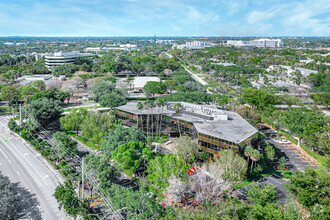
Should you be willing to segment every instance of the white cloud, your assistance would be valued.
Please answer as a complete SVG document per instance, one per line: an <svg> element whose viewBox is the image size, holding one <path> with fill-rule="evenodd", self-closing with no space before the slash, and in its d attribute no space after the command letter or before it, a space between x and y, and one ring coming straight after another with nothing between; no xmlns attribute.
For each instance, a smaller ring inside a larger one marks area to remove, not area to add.
<svg viewBox="0 0 330 220"><path fill-rule="evenodd" d="M262 23L271 18L275 16L278 12L278 10L270 10L266 11L252 11L248 13L247 18L248 23L253 24L255 24Z"/></svg>

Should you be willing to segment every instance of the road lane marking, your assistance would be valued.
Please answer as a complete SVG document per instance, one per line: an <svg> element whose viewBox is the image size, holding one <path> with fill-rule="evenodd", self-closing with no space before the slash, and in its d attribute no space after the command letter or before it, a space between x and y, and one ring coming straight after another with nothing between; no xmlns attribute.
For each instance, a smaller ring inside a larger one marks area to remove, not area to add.
<svg viewBox="0 0 330 220"><path fill-rule="evenodd" d="M18 174L20 177L20 173L17 171L16 171Z"/></svg>
<svg viewBox="0 0 330 220"><path fill-rule="evenodd" d="M31 176L35 181L40 188L42 188L42 185L32 171L22 159L14 149L7 143L3 141L3 142L9 149L13 154L21 163L30 174ZM1 134L0 134L0 135L4 136Z"/></svg>
<svg viewBox="0 0 330 220"><path fill-rule="evenodd" d="M43 180L45 183L47 187L48 185L48 183L44 180L41 175L37 170L30 162L29 160L24 157L25 158L27 163L32 167L30 168L33 168L37 174L38 174L41 179L43 179ZM15 148L14 144L10 142L8 143L14 146L12 147L14 148L17 153L18 151L18 155L19 153L23 158L23 154Z"/></svg>

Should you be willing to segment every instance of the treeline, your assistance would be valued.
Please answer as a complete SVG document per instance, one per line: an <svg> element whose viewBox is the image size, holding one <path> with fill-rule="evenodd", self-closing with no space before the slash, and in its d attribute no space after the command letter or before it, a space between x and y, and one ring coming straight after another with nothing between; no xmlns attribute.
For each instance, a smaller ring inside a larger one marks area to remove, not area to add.
<svg viewBox="0 0 330 220"><path fill-rule="evenodd" d="M313 147L329 153L329 144L327 140L329 127L329 118L325 114L318 110L313 108L309 109L305 107L300 107L290 108L287 110L278 110L272 105L282 103L289 105L297 105L304 106L297 97L282 95L284 96L275 96L274 92L270 90L251 88L244 88L241 98L241 102L246 103L259 110L262 114L262 115L270 120L279 128L283 127L287 129L309 145Z"/></svg>

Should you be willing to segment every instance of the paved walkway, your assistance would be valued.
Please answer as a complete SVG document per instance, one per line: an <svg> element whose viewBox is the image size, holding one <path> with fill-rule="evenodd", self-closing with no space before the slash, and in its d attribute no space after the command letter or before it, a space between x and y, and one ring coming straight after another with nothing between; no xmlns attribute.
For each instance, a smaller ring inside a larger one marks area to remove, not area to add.
<svg viewBox="0 0 330 220"><path fill-rule="evenodd" d="M206 82L200 77L196 74L192 72L192 71L187 68L183 66L185 70L189 73L190 73L190 74L195 81L197 81L203 85L204 86L209 84ZM212 94L208 89L207 90L207 94Z"/></svg>

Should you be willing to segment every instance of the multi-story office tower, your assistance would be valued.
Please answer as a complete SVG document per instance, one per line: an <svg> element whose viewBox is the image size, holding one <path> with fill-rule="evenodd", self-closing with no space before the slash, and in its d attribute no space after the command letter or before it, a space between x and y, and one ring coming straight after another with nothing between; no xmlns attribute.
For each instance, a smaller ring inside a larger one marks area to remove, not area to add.
<svg viewBox="0 0 330 220"><path fill-rule="evenodd" d="M89 56L90 58L94 55L90 53L81 53L77 51L72 51L74 52L55 52L54 54L45 56L45 62L46 66L48 69L52 69L58 66L68 64L74 64L76 60L76 58L80 57L84 57L88 58Z"/></svg>

